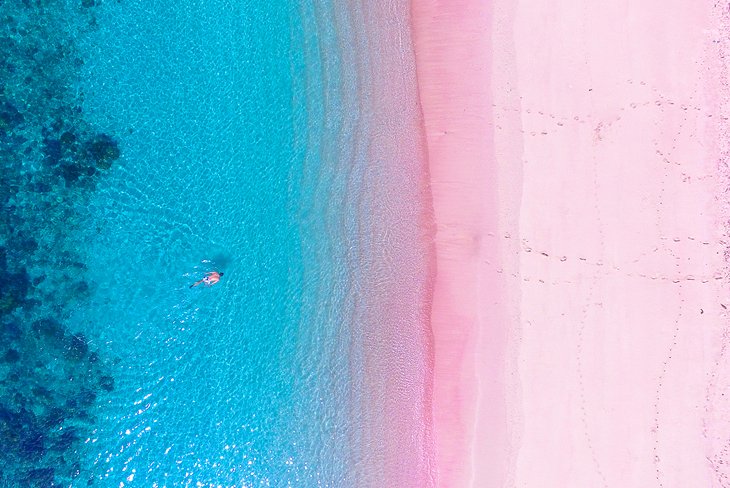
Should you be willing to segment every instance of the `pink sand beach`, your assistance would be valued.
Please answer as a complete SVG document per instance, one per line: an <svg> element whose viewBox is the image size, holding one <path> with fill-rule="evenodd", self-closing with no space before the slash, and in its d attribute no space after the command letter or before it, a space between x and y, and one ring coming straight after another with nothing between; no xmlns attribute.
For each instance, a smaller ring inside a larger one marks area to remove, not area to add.
<svg viewBox="0 0 730 488"><path fill-rule="evenodd" d="M727 253L726 82L725 56L728 52L727 5L686 0L604 1L412 0L411 24L435 223L435 273L430 323L433 335L433 385L431 409L437 487L558 487L730 487L730 366L726 353L729 298L725 257Z"/></svg>

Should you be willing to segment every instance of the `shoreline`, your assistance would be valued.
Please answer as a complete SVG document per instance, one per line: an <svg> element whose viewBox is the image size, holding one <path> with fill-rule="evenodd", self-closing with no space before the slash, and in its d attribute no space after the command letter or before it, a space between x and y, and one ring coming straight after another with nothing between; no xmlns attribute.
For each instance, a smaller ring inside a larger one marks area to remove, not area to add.
<svg viewBox="0 0 730 488"><path fill-rule="evenodd" d="M358 143L364 155L356 185L362 195L356 205L358 220L355 240L357 254L351 261L356 282L355 327L361 335L355 344L362 349L362 403L358 415L362 422L361 456L355 486L384 486L421 488L434 487L430 412L429 318L431 266L430 197L424 165L422 134L419 119L415 72L410 44L407 0L396 7L384 0L378 0L366 7L353 2L349 7L357 46L365 46L360 57L356 56L358 95L361 105L358 115L366 129ZM353 42L340 47L348 51Z"/></svg>
<svg viewBox="0 0 730 488"><path fill-rule="evenodd" d="M422 109L435 222L435 249L436 263L431 320L434 345L432 416L437 472L436 485L440 487L501 486L507 478L510 435L507 423L507 386L504 378L507 368L508 315L506 284L494 267L499 263L502 247L495 237L499 226L497 186L493 183L499 178L492 139L490 79L491 63L491 11L485 2L469 1L446 4L430 0L411 3L412 24L420 104Z"/></svg>

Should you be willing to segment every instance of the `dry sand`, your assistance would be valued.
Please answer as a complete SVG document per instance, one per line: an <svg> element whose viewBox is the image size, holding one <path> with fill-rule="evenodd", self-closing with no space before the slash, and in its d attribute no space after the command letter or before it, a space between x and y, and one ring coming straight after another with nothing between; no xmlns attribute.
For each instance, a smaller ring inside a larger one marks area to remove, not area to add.
<svg viewBox="0 0 730 488"><path fill-rule="evenodd" d="M730 394L725 353L728 298L725 253L724 101L725 9L692 0L617 2L555 0L442 2L423 0L412 3L414 41L420 94L425 122L436 225L437 270L433 301L434 360L433 417L439 487L730 487L726 474L730 439Z"/></svg>

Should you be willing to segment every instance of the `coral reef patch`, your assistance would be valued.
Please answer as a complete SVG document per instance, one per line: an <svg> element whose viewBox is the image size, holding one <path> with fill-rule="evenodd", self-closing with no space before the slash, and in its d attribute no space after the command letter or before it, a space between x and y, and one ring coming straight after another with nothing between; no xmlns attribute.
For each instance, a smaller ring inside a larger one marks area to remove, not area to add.
<svg viewBox="0 0 730 488"><path fill-rule="evenodd" d="M0 143L0 201L4 210L0 214L0 451L0 486L68 486L73 483L87 484L80 448L94 430L96 406L114 389L113 358L93 347L93 340L68 325L70 309L83 306L94 285L88 279L82 259L69 236L84 220L84 206L98 182L121 158L120 142L112 135L101 132L83 118L83 93L76 88L79 69L84 63L74 46L74 39L95 27L100 0L22 0L0 3Z"/></svg>

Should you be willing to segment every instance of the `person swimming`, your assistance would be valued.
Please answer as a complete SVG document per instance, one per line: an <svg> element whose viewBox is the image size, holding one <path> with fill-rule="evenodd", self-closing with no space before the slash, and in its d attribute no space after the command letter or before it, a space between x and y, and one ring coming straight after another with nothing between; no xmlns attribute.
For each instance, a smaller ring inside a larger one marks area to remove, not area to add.
<svg viewBox="0 0 730 488"><path fill-rule="evenodd" d="M212 272L207 272L204 278L196 282L188 287L191 288L196 287L202 283L207 286L211 286L219 282L224 273L216 271L210 271Z"/></svg>

